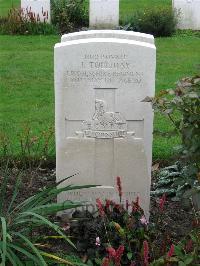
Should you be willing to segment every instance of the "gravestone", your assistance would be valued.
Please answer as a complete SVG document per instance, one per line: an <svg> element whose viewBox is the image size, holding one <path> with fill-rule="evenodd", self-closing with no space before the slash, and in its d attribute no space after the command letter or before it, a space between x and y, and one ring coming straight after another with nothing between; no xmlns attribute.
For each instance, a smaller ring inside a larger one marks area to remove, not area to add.
<svg viewBox="0 0 200 266"><path fill-rule="evenodd" d="M123 203L127 198L130 202L139 196L141 200L141 204L147 215L149 206L151 173L152 147L153 113L151 104L143 101L147 96L154 97L155 75L155 48L152 37L140 33L129 35L124 31L112 32L109 39L109 34L102 31L94 31L87 33L65 36L60 43L55 45L55 75L56 133L57 181L75 173L79 173L69 181L72 183L81 185L88 184L98 184L104 186L96 188L59 194L58 201L63 201L67 199L76 200L89 200L94 207L96 198L106 198L117 199L115 180L116 176L120 176L122 180L123 192ZM89 34L89 38L84 38L85 34Z"/></svg>
<svg viewBox="0 0 200 266"><path fill-rule="evenodd" d="M200 0L173 0L173 8L179 13L178 22L178 28L181 29L187 29L200 30Z"/></svg>
<svg viewBox="0 0 200 266"><path fill-rule="evenodd" d="M112 29L118 26L119 24L119 0L90 0L89 9L89 24L90 28L101 29Z"/></svg>
<svg viewBox="0 0 200 266"><path fill-rule="evenodd" d="M87 30L89 31L84 31L76 32L65 34L61 37L61 42L69 41L74 40L82 39L95 38L112 38L127 39L150 43L154 44L154 38L152 35L143 33L130 31L116 30Z"/></svg>
<svg viewBox="0 0 200 266"><path fill-rule="evenodd" d="M45 22L50 23L50 0L21 0L21 5L22 15L28 19L34 18L37 22Z"/></svg>

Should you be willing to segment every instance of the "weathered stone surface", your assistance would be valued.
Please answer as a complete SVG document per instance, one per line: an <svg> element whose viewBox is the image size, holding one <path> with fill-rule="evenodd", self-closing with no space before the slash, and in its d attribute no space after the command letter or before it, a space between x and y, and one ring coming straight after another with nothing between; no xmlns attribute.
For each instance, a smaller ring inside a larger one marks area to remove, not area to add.
<svg viewBox="0 0 200 266"><path fill-rule="evenodd" d="M21 0L21 8L25 17L30 18L30 16L32 16L39 22L46 22L50 23L50 0Z"/></svg>
<svg viewBox="0 0 200 266"><path fill-rule="evenodd" d="M105 28L106 29L111 29L116 27L119 23L119 0L90 0L89 15L89 24L90 28L101 29Z"/></svg>
<svg viewBox="0 0 200 266"><path fill-rule="evenodd" d="M62 201L68 199L91 199L93 206L97 197L107 198L107 192L116 200L117 196L115 182L116 176L121 176L123 185L123 200L134 200L137 195L141 198L142 205L148 213L149 197L151 173L153 119L153 112L150 104L142 101L146 96L154 97L155 75L155 46L151 43L119 38L94 38L61 42L55 46L55 85L56 107L56 136L57 176L58 180L75 173L80 173L71 179L71 183L82 185L87 184L94 184L103 185L103 188L81 191L79 195L72 193L62 193L57 200Z"/></svg>
<svg viewBox="0 0 200 266"><path fill-rule="evenodd" d="M200 0L173 0L173 8L180 12L179 19L178 28L181 29L187 29L200 30Z"/></svg>

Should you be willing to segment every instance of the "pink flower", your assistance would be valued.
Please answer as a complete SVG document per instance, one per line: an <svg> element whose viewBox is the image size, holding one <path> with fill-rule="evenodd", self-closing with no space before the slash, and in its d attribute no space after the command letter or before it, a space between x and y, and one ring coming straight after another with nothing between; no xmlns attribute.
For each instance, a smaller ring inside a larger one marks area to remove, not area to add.
<svg viewBox="0 0 200 266"><path fill-rule="evenodd" d="M169 251L168 250L167 257L169 258L173 256L175 247L174 246L173 244L172 244Z"/></svg>
<svg viewBox="0 0 200 266"><path fill-rule="evenodd" d="M96 237L96 241L95 245L98 246L100 246L100 238L98 237Z"/></svg>
<svg viewBox="0 0 200 266"><path fill-rule="evenodd" d="M165 201L166 203L166 195L164 192L163 196L159 199L159 209L162 213L163 212Z"/></svg>
<svg viewBox="0 0 200 266"><path fill-rule="evenodd" d="M149 265L149 261L148 263L149 259L149 248L148 243L145 239L143 243L143 247L144 261L144 265L147 266Z"/></svg>
<svg viewBox="0 0 200 266"><path fill-rule="evenodd" d="M140 222L144 225L148 225L148 222L145 216L144 215L140 218Z"/></svg>
<svg viewBox="0 0 200 266"><path fill-rule="evenodd" d="M103 207L102 203L100 199L96 199L97 206L99 213L99 214L101 217L105 216L104 208Z"/></svg>

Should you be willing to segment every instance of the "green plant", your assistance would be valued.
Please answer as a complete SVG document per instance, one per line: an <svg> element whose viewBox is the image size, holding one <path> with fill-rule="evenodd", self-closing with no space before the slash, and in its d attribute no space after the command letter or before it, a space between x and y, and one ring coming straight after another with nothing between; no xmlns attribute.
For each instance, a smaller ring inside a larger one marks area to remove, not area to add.
<svg viewBox="0 0 200 266"><path fill-rule="evenodd" d="M52 0L51 3L51 9L52 23L58 27L61 33L70 32L75 29L78 28L89 25L88 24L88 17L83 0L59 0L61 1Z"/></svg>
<svg viewBox="0 0 200 266"><path fill-rule="evenodd" d="M200 257L200 237L198 228L196 228L184 239L175 245L173 244L172 243L171 247L167 253L159 258L150 263L150 266L160 266L164 265L173 266L184 266L188 265L193 266L197 266L199 265Z"/></svg>
<svg viewBox="0 0 200 266"><path fill-rule="evenodd" d="M183 187L187 187L192 188L196 186L198 188L200 180L200 137L199 139L200 133L200 77L198 74L197 76L184 78L179 81L175 90L166 90L159 93L152 101L154 109L158 112L166 116L172 124L174 128L171 132L169 132L162 134L168 137L178 133L180 136L182 142L180 146L176 148L179 153L180 158L179 163L181 164L182 170L178 170L181 172L181 178L179 173L175 173L178 178L176 178L176 182L179 186L179 188ZM164 178L167 184L169 180Z"/></svg>
<svg viewBox="0 0 200 266"><path fill-rule="evenodd" d="M98 211L98 215L87 212L82 212L78 211L73 214L73 220L77 219L76 223L70 225L71 234L76 240L77 249L81 253L85 253L88 258L88 265L103 265L104 261L110 263L109 265L129 265L134 261L138 263L145 260L145 254L142 254L144 247L148 245L147 241L148 237L147 234L148 222L141 207L139 205L139 198L132 202L127 202L122 204L121 199L122 193L121 180L119 176L117 179L117 184L120 200L120 204L108 199L104 203L99 199L96 200Z"/></svg>
<svg viewBox="0 0 200 266"><path fill-rule="evenodd" d="M162 168L158 171L156 175L157 179L155 183L151 192L151 195L161 196L164 193L169 196L174 197L174 200L178 200L182 199L186 197L188 198L193 195L196 190L196 192L200 191L200 186L197 185L196 177L195 179L191 178L191 176L196 175L196 168L191 166L185 166L180 162L178 161L173 165L166 167ZM190 188L194 188L195 186L195 190L194 190Z"/></svg>
<svg viewBox="0 0 200 266"><path fill-rule="evenodd" d="M52 200L61 192L91 187L93 186L76 186L70 185L62 187L59 186L69 178L66 178L57 184L59 187L53 187L45 188L40 192L32 196L21 202L17 202L21 180L19 175L15 184L12 196L8 199L7 188L9 184L7 174L2 180L0 191L0 262L2 266L9 265L26 265L22 262L30 261L39 266L48 264L46 260L52 260L56 262L64 263L70 265L76 265L76 264L61 258L51 253L46 252L43 247L45 247L38 240L49 238L42 233L45 228L49 228L50 230L55 232L59 236L54 236L54 238L61 238L73 247L75 247L69 238L65 234L61 227L50 220L50 215L55 214L59 211L67 210L81 206L83 203L77 202L66 201L62 203L56 203ZM40 234L37 230L41 230Z"/></svg>
<svg viewBox="0 0 200 266"><path fill-rule="evenodd" d="M123 26L125 26L127 30L131 30L138 31L154 35L156 37L163 36L171 36L175 31L177 22L177 18L178 14L170 8L155 8L146 10L143 11L135 12L132 16L128 16L124 22L123 20Z"/></svg>
<svg viewBox="0 0 200 266"><path fill-rule="evenodd" d="M0 33L3 34L17 34L26 35L30 34L34 35L37 34L53 34L57 33L57 30L55 26L51 24L47 23L42 23L36 20L38 19L32 14L34 13L29 13L26 15L24 15L21 9L12 8L9 12L7 17L5 18L0 18Z"/></svg>

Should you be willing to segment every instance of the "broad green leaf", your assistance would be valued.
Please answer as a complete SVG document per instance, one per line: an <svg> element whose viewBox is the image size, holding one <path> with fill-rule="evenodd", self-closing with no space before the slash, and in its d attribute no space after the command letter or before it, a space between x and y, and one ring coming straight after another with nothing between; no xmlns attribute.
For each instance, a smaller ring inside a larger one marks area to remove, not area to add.
<svg viewBox="0 0 200 266"><path fill-rule="evenodd" d="M8 259L12 265L13 266L17 266L16 262L13 256L8 252L7 251L7 255L6 253ZM3 266L3 263L2 264Z"/></svg>
<svg viewBox="0 0 200 266"><path fill-rule="evenodd" d="M25 212L21 215L24 216L32 216L37 218L43 221L46 225L47 226L48 226L53 229L65 239L69 244L75 248L76 248L74 244L68 239L66 235L63 234L60 227L54 224L44 217L36 213L32 212Z"/></svg>
<svg viewBox="0 0 200 266"><path fill-rule="evenodd" d="M127 255L128 259L131 260L133 255L132 252L128 252Z"/></svg>
<svg viewBox="0 0 200 266"><path fill-rule="evenodd" d="M10 254L12 258L12 260L13 258L17 266L24 266L23 263L17 255L13 252L11 248L8 247L7 249Z"/></svg>
<svg viewBox="0 0 200 266"><path fill-rule="evenodd" d="M6 261L7 245L7 230L6 221L4 217L0 217L1 221L2 233L2 238L3 242L2 247L2 266L5 266Z"/></svg>
<svg viewBox="0 0 200 266"><path fill-rule="evenodd" d="M57 262L65 264L74 266L74 263L71 262L67 260L61 258L55 255L49 253L43 252L41 252L41 254L42 256L50 258L57 261Z"/></svg>
<svg viewBox="0 0 200 266"><path fill-rule="evenodd" d="M184 262L180 261L178 261L178 266L186 266L186 264Z"/></svg>
<svg viewBox="0 0 200 266"><path fill-rule="evenodd" d="M45 196L49 193L54 191L58 189L53 186L48 188L47 188L40 192L35 195L32 196L27 199L23 202L18 205L17 208L19 208L23 206L26 206L28 208L29 205L35 206L32 204L35 204L39 199L43 199L47 198ZM58 181L57 186L59 185L70 178L76 175L75 173L74 175L72 175L63 179L59 182ZM70 187L70 185L69 185L65 187Z"/></svg>
<svg viewBox="0 0 200 266"><path fill-rule="evenodd" d="M8 181L8 173L3 179L3 181L0 188L0 215L2 215L3 207L6 196L6 192ZM9 161L7 161L6 168L5 167L5 172L7 172L8 168Z"/></svg>
<svg viewBox="0 0 200 266"><path fill-rule="evenodd" d="M46 262L44 260L39 251L33 244L29 239L20 233L16 233L14 234L18 236L22 239L23 239L33 252L34 253L35 253L38 258L40 262L40 265L43 266L47 266Z"/></svg>
<svg viewBox="0 0 200 266"><path fill-rule="evenodd" d="M194 258L192 256L188 256L184 261L185 264L188 265L189 265L193 262Z"/></svg>
<svg viewBox="0 0 200 266"><path fill-rule="evenodd" d="M177 246L175 246L174 251L175 249L175 253L179 258L183 259L181 258L184 258L184 254L181 247Z"/></svg>
<svg viewBox="0 0 200 266"><path fill-rule="evenodd" d="M37 256L34 255L28 251L26 249L22 248L16 244L13 244L9 243L8 245L10 248L15 250L21 253L27 257L28 258L35 262L37 265L41 265L38 263L40 263L39 258L38 260Z"/></svg>
<svg viewBox="0 0 200 266"><path fill-rule="evenodd" d="M21 183L21 175L18 175L14 188L14 191L12 196L11 201L8 208L7 213L9 213L17 196L19 191L19 187Z"/></svg>
<svg viewBox="0 0 200 266"><path fill-rule="evenodd" d="M62 202L64 203L53 203L40 206L36 207L35 206L32 210L31 208L31 212L34 212L43 215L55 214L56 213L59 211L70 209L78 207L83 206L80 202L76 203L66 202Z"/></svg>

